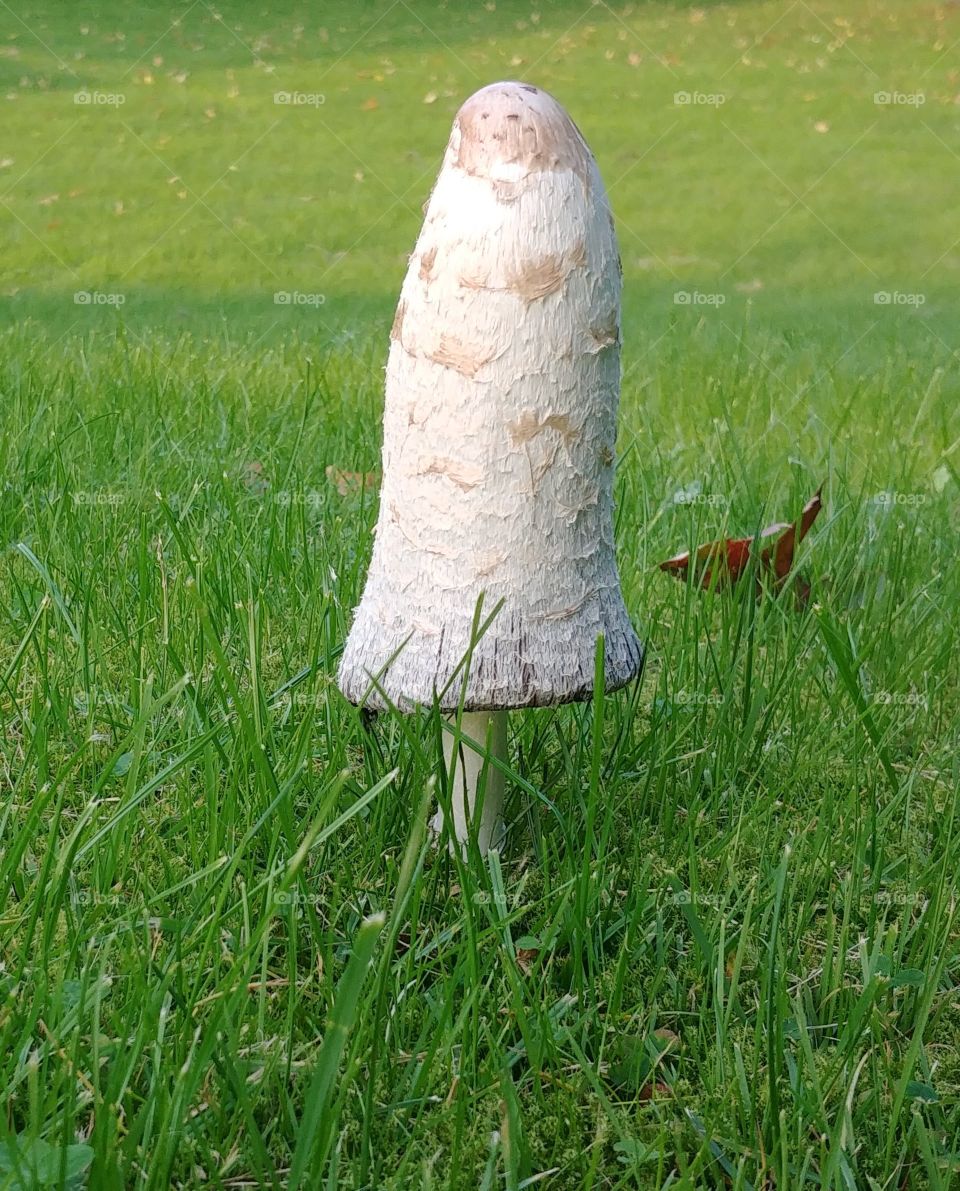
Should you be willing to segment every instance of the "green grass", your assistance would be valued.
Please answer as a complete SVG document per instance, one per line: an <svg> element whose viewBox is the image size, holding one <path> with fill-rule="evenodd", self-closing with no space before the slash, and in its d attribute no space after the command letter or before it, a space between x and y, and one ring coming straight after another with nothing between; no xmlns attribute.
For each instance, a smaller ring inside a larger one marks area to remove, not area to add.
<svg viewBox="0 0 960 1191"><path fill-rule="evenodd" d="M86 5L83 15L32 2L0 11L4 256L0 343L0 1044L0 1186L621 1187L952 1187L960 1170L958 609L960 602L954 183L960 119L950 47L960 33L953 10L894 5L593 6L482 4L331 4L272 17L256 5ZM595 147L618 219L627 289L617 539L625 597L649 650L642 683L605 701L510 716L509 840L502 855L463 863L430 846L423 824L445 774L436 715L366 719L338 695L332 676L370 553L376 491L337 492L325 469L377 470L384 348L394 301L454 108L481 82L520 73L557 92ZM799 553L812 601L696 591L658 572L655 563L696 542L793 518L822 480L826 507ZM78 88L126 95L120 108L73 104ZM274 105L276 90L324 93L316 109ZM925 93L923 107L874 105L877 90ZM325 295L322 307L275 306L278 290ZM679 90L725 94L722 107L673 104ZM74 304L77 291L123 294L123 306ZM677 305L677 291L723 295L723 304ZM875 304L876 291L923 295L923 304Z"/></svg>

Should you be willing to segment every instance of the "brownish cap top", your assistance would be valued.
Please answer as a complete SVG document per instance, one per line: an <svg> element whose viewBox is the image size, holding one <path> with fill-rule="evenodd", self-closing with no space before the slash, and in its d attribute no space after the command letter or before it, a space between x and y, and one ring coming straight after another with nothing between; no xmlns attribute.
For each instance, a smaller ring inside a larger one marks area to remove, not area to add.
<svg viewBox="0 0 960 1191"><path fill-rule="evenodd" d="M498 82L480 89L462 105L455 120L447 152L447 163L473 175L501 180L514 180L533 172L571 170L585 179L592 157L579 131L562 106L548 93L532 85L518 82Z"/></svg>

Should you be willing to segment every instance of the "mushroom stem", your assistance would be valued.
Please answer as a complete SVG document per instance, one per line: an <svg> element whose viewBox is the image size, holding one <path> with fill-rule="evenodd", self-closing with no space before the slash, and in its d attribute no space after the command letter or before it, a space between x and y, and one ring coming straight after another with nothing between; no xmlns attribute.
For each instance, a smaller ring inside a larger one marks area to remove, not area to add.
<svg viewBox="0 0 960 1191"><path fill-rule="evenodd" d="M491 846L498 846L503 830L501 815L505 785L504 771L491 762L493 757L505 763L507 755L507 710L463 712L458 734L455 717L447 717L453 731L443 733L443 751L448 777L452 777L450 796L452 816L450 850L459 847L463 855L472 832L476 832L477 843L480 854L485 855ZM438 833L443 824L443 812L441 807L432 820L432 825ZM477 823L477 807L482 791L482 809Z"/></svg>

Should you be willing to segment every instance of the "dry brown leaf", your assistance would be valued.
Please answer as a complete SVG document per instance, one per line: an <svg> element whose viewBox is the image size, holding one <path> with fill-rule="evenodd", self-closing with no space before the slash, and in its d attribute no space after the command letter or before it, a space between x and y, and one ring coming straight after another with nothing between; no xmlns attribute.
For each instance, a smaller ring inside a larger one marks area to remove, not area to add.
<svg viewBox="0 0 960 1191"><path fill-rule="evenodd" d="M539 950L535 948L516 948L516 958L517 964L520 969L525 975L529 975L532 969L534 961L539 953Z"/></svg>
<svg viewBox="0 0 960 1191"><path fill-rule="evenodd" d="M375 472L364 473L347 471L329 464L325 470L326 477L337 489L338 493L342 496L368 489L374 489L379 484L379 474Z"/></svg>
<svg viewBox="0 0 960 1191"><path fill-rule="evenodd" d="M693 553L685 551L660 564L660 569L684 581L692 564L699 587L705 590L729 586L737 582L748 569L755 542L754 538L722 539L704 544ZM804 507L799 519L792 524L778 523L768 526L758 535L759 563L757 579L759 596L761 576L768 575L773 579L774 591L782 587L791 572L796 547L805 537L822 507L822 485ZM809 584L798 576L797 593L802 604L809 597Z"/></svg>
<svg viewBox="0 0 960 1191"><path fill-rule="evenodd" d="M261 462L254 460L246 463L243 469L243 482L247 488L257 494L261 494L269 488L270 481Z"/></svg>
<svg viewBox="0 0 960 1191"><path fill-rule="evenodd" d="M665 1028L661 1028L654 1031L653 1036L658 1040L664 1044L663 1055L669 1050L678 1048L680 1041L679 1036L674 1032Z"/></svg>

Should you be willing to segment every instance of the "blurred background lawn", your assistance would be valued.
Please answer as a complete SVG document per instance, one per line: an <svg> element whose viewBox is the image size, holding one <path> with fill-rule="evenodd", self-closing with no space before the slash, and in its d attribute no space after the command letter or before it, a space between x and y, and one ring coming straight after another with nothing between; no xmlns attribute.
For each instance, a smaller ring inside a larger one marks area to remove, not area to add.
<svg viewBox="0 0 960 1191"><path fill-rule="evenodd" d="M955 320L946 303L960 268L954 197L960 172L960 7L948 4L806 2L707 4L518 3L330 2L272 12L256 3L91 3L75 9L27 1L0 13L0 210L5 244L0 316L10 323L34 320L57 336L125 325L270 339L295 331L319 342L385 332L454 113L466 95L491 80L516 76L550 89L567 105L598 157L618 222L625 274L627 350L655 340L675 319L704 320L710 334L735 335L747 316L788 336L815 325L856 361L876 355L875 337L919 339L931 357L955 360ZM683 310L677 292L720 296ZM277 292L318 295L301 304L277 305ZM122 307L103 297L78 306L76 292L122 296ZM876 293L902 295L879 306Z"/></svg>

